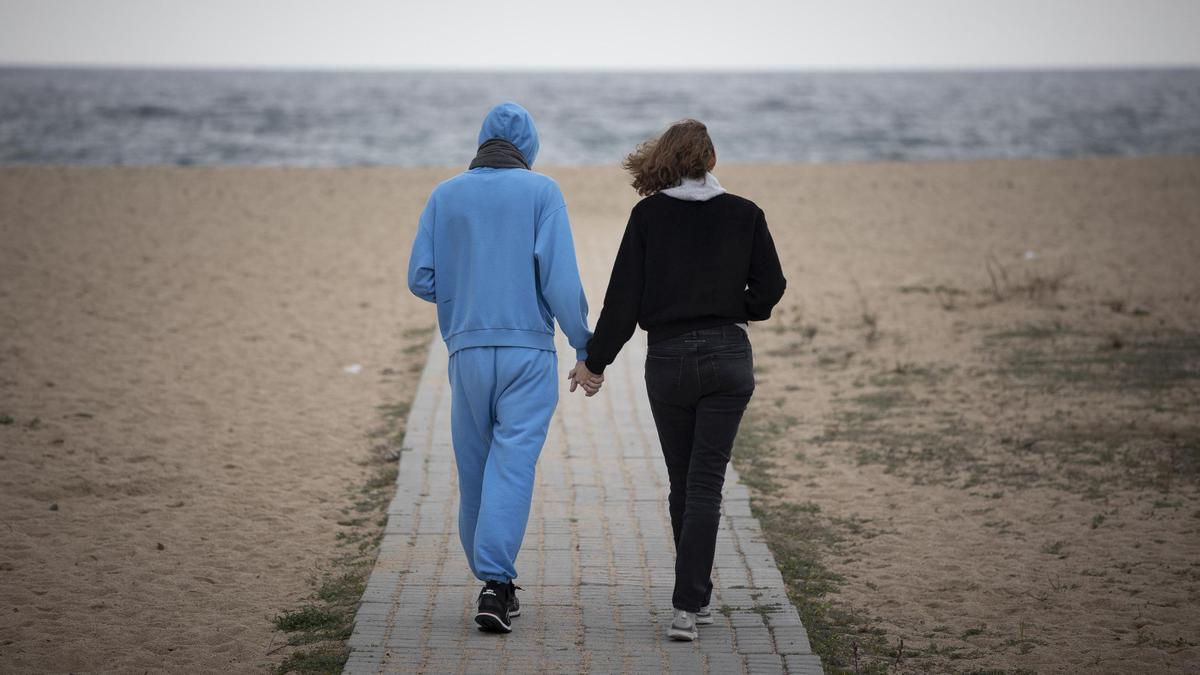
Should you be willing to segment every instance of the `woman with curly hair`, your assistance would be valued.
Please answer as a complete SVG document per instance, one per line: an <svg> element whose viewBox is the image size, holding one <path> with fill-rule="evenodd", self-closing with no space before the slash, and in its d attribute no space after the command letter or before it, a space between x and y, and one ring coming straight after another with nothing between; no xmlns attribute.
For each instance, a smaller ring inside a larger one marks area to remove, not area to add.
<svg viewBox="0 0 1200 675"><path fill-rule="evenodd" d="M676 551L676 578L672 600L675 614L667 636L679 640L695 640L698 624L711 624L711 576L725 473L741 418L754 390L753 358L746 322L766 320L784 293L786 281L762 210L750 200L728 193L712 174L717 154L704 124L690 118L673 124L660 137L642 143L622 164L633 175L632 185L644 198L633 208L614 264L601 315L587 347L586 369L574 373L580 381L597 381L639 324L649 334L645 371L646 386L670 481L669 508Z"/></svg>

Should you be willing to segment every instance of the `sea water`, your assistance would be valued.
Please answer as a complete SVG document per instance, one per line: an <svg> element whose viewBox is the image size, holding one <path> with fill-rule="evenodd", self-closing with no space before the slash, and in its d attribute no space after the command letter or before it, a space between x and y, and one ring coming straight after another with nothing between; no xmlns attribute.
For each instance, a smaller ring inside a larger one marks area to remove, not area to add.
<svg viewBox="0 0 1200 675"><path fill-rule="evenodd" d="M1200 154L1200 70L1049 72L829 73L495 73L194 71L0 68L0 164L31 163L338 166L345 165L466 165L475 152L477 128L488 108L502 100L518 101L532 112L542 137L539 165L617 164L635 145L679 118L694 117L707 123L723 162L804 162L1182 154Z"/></svg>

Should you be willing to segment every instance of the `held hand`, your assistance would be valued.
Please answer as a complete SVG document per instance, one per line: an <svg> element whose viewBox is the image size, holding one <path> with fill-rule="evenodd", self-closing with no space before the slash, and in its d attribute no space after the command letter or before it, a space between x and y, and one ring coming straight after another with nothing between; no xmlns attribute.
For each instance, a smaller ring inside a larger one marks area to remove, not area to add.
<svg viewBox="0 0 1200 675"><path fill-rule="evenodd" d="M587 397L595 395L600 389L603 383L604 379L603 375L596 374L592 373L588 370L584 361L578 361L574 368L569 372L567 377L571 381L570 392L574 392L578 386L582 386Z"/></svg>
<svg viewBox="0 0 1200 675"><path fill-rule="evenodd" d="M583 361L579 361L573 369L568 373L568 378L571 382L570 391L573 392L581 385L584 389L586 396L590 397L597 393L602 385L604 379L602 375L598 375L590 372Z"/></svg>

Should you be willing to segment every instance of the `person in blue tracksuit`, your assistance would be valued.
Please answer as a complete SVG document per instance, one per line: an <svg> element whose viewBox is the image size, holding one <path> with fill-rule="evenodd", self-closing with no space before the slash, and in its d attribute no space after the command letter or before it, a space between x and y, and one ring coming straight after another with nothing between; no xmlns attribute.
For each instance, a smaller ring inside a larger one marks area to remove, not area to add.
<svg viewBox="0 0 1200 675"><path fill-rule="evenodd" d="M588 306L580 280L564 198L555 180L530 170L539 149L538 135L529 112L511 101L492 108L481 125L478 153L467 171L436 186L422 212L409 263L408 282L413 294L436 305L440 332L449 350L452 436L460 486L459 535L472 573L484 583L475 620L483 630L508 633L518 610L515 561L523 539L531 503L535 468L558 398L553 322L556 318L576 353L577 364L570 374L572 392L580 385L590 397L601 387L602 376L574 377L587 357L586 345L591 336L587 321Z"/></svg>

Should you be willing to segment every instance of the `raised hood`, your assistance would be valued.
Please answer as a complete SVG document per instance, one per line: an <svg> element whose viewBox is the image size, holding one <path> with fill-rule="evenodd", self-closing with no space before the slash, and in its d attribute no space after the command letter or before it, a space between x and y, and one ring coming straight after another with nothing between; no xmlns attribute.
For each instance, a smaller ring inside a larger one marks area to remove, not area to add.
<svg viewBox="0 0 1200 675"><path fill-rule="evenodd" d="M480 146L489 139L497 138L510 142L519 149L528 164L532 167L539 149L538 135L531 116L524 108L514 102L505 102L494 107L488 114L482 124L478 140Z"/></svg>

